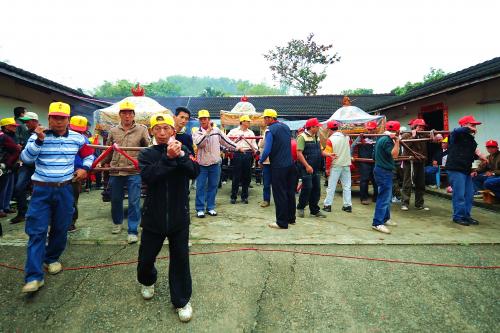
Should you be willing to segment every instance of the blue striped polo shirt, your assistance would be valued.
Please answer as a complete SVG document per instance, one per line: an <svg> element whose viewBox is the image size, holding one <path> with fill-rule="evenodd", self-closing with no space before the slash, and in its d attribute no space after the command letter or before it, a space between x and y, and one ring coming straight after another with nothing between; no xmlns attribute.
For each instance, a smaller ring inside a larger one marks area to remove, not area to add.
<svg viewBox="0 0 500 333"><path fill-rule="evenodd" d="M86 144L84 136L72 130L68 130L65 134L60 136L56 135L51 131L47 131L44 141L38 140L36 134L32 135L21 154L22 161L27 164L35 164L35 171L31 179L36 181L47 182L63 182L72 179L74 171L75 156L79 153L82 158L83 169L89 170L93 162L94 158L93 154L82 154L81 150Z"/></svg>

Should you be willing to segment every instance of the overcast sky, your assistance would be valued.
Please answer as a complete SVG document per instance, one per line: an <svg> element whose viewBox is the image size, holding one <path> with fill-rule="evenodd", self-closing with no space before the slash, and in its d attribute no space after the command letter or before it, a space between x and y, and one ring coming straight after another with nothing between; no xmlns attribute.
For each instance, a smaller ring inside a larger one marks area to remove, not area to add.
<svg viewBox="0 0 500 333"><path fill-rule="evenodd" d="M498 18L500 11L500 1L475 0L471 1L417 0L411 1L365 0L323 1L311 0L197 1L193 0L171 1L119 1L91 0L11 1L3 0L0 24L0 60L74 88L92 89L107 80L127 79L146 83L171 75L225 77L273 84L268 64L262 56L268 50L293 38L304 38L311 32L316 33L317 42L334 45L333 49L342 57L341 61L329 67L327 78L322 84L321 94L339 93L342 89L357 88L373 88L376 93L384 93L408 81L420 81L430 67L441 68L447 72L454 72L500 55L500 26Z"/></svg>

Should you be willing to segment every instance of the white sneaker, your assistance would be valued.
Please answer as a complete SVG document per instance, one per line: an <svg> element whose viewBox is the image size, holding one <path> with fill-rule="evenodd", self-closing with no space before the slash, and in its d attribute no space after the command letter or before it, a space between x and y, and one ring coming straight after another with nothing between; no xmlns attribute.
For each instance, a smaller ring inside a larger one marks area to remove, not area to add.
<svg viewBox="0 0 500 333"><path fill-rule="evenodd" d="M401 208L401 210L406 211L408 211L408 206L404 205L402 205Z"/></svg>
<svg viewBox="0 0 500 333"><path fill-rule="evenodd" d="M27 283L23 286L22 291L24 293L29 293L38 291L44 284L44 280L39 280L41 281L35 280Z"/></svg>
<svg viewBox="0 0 500 333"><path fill-rule="evenodd" d="M137 243L138 241L138 236L134 234L128 234L127 240L128 244L130 244Z"/></svg>
<svg viewBox="0 0 500 333"><path fill-rule="evenodd" d="M380 232L384 233L389 234L391 233L389 229L384 225L380 225L376 226L372 226L372 230L373 229Z"/></svg>
<svg viewBox="0 0 500 333"><path fill-rule="evenodd" d="M197 211L197 217L200 218L204 218L205 216L204 212L202 211Z"/></svg>
<svg viewBox="0 0 500 333"><path fill-rule="evenodd" d="M212 209L208 211L208 214L211 216L217 216L217 212L214 210Z"/></svg>
<svg viewBox="0 0 500 333"><path fill-rule="evenodd" d="M112 234L119 234L121 232L122 226L121 224L114 224L112 228Z"/></svg>
<svg viewBox="0 0 500 333"><path fill-rule="evenodd" d="M392 203L399 203L402 201L395 196L393 196L392 201L391 199Z"/></svg>
<svg viewBox="0 0 500 333"><path fill-rule="evenodd" d="M141 294L143 298L143 299L148 300L152 299L154 295L154 284L150 286L141 285Z"/></svg>
<svg viewBox="0 0 500 333"><path fill-rule="evenodd" d="M183 308L177 308L176 310L178 313L179 318L181 322L187 322L191 320L192 316L192 313L193 311L189 301Z"/></svg>
<svg viewBox="0 0 500 333"><path fill-rule="evenodd" d="M388 220L384 223L384 225L389 226L396 226L398 225L397 222L390 219Z"/></svg>
<svg viewBox="0 0 500 333"><path fill-rule="evenodd" d="M50 264L44 264L45 268L46 267L49 274L53 275L57 274L62 271L62 264L59 262L54 262Z"/></svg>
<svg viewBox="0 0 500 333"><path fill-rule="evenodd" d="M430 209L430 208L425 206L420 206L415 208L418 210L420 210L429 211Z"/></svg>

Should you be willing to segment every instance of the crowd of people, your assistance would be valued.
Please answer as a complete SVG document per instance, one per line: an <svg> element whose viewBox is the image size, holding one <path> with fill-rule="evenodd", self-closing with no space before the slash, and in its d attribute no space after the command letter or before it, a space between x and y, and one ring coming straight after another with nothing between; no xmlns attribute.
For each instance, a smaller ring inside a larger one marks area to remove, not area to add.
<svg viewBox="0 0 500 333"><path fill-rule="evenodd" d="M95 167L109 171L109 186L111 202L111 233L120 235L124 218L123 199L128 193L127 243L138 243L139 225L142 229L138 257L137 276L144 299L152 299L157 275L155 260L166 238L170 249L169 282L171 300L182 321L189 321L192 315L190 300L192 291L188 245L190 216L189 199L191 182L195 182L195 217L217 216L216 198L221 176L222 152L231 152L232 183L229 202L249 204L249 191L254 164L262 171L263 189L261 207L270 207L272 190L276 220L268 224L270 228L284 230L297 223L297 218L305 218L307 205L311 217L324 218L334 210L335 191L339 180L342 187L342 205L337 205L346 214L353 211L351 192L352 169L355 155L361 160L356 163L360 178L360 205L370 205L369 182L373 185L371 201L375 203L372 230L390 234L389 226L398 225L391 217L391 205L397 195L395 189L402 182L401 211L409 211L412 191L416 210L429 211L424 202L425 184L435 185L442 169L446 170L452 191L452 221L463 226L479 224L471 215L472 201L475 193L487 189L500 198L500 158L497 141L486 141L487 157L481 154L474 138L479 123L471 115L460 118L458 126L445 139L426 131L424 119L415 119L410 123L411 131L401 132L401 123L394 121L385 122L385 132L376 136L378 124L372 121L365 123L365 133L353 139L341 131L341 124L335 120L327 122L326 140L320 140L321 123L315 118L308 119L302 132L294 140L290 128L279 120L276 110L266 109L262 115L266 128L260 141L250 128L251 120L246 114L239 118L239 125L226 134L214 125L207 110L198 110L199 126L190 133L185 128L191 117L191 111L184 107L176 108L174 117L163 113L153 114L148 127L135 122L135 104L123 101L119 106L120 123L111 128L104 143L108 146L139 147L144 149L127 151L128 157L116 151L104 157ZM29 235L23 292L34 292L44 285L44 269L50 274L58 274L63 269L59 259L66 246L67 233L75 230L78 217L78 199L82 185L88 178L97 153L90 145L89 121L83 116L70 116L70 105L60 102L50 103L48 114L48 129L42 126L36 113L20 108L14 109L14 117L1 119L0 144L0 218L16 213L9 221L13 224L25 222L25 231ZM323 171L328 184L322 208L319 204ZM438 142L439 146L428 159L427 143ZM141 187L146 184L145 203L140 207ZM483 162L473 171L472 164L479 158ZM10 205L12 198L17 202L17 213ZM138 160L138 168L134 167L133 159ZM411 154L412 159L400 159ZM296 202L298 187L300 193Z"/></svg>

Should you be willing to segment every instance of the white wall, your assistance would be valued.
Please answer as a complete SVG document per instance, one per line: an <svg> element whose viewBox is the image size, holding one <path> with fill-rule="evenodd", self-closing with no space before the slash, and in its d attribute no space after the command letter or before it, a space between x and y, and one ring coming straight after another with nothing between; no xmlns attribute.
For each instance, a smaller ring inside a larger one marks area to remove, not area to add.
<svg viewBox="0 0 500 333"><path fill-rule="evenodd" d="M408 127L408 121L417 117L421 107L438 103L444 103L448 108L448 123L450 130L458 126L458 120L465 115L472 115L483 124L478 126L478 131L476 139L482 151L485 152L484 144L487 140L492 139L500 141L500 102L488 104L477 104L481 101L492 100L500 100L500 79L495 79L452 93L438 95L403 105L383 111L388 120L399 120L403 125Z"/></svg>
<svg viewBox="0 0 500 333"><path fill-rule="evenodd" d="M45 126L47 126L48 108L51 102L56 101L66 102L72 106L72 115L73 115L75 99L69 97L56 92L49 91L48 88L46 92L41 90L32 88L17 82L11 78L1 75L0 76L0 118L10 117L14 117L13 109L18 106L23 106L29 111L37 113L41 123Z"/></svg>

